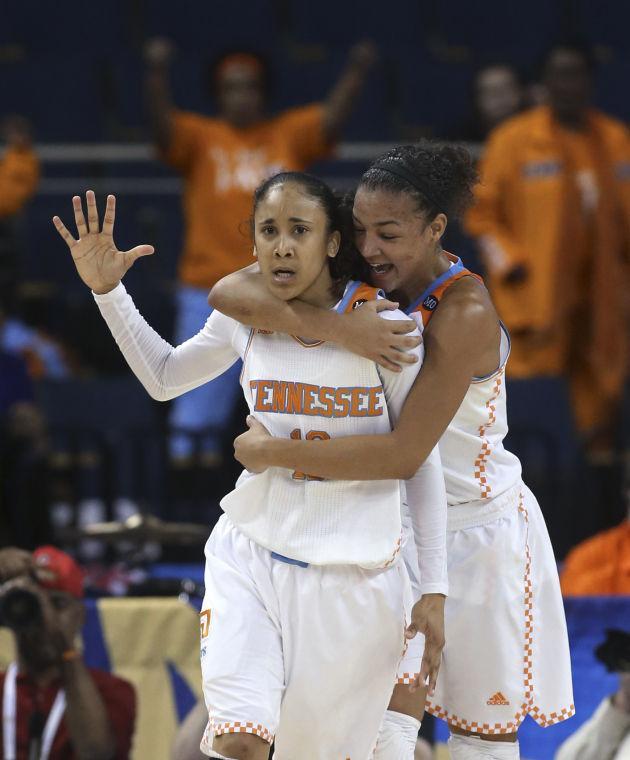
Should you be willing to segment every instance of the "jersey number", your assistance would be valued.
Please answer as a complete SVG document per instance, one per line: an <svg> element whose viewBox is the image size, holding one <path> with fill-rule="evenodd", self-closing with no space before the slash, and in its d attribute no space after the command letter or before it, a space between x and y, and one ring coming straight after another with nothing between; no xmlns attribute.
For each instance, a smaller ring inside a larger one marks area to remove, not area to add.
<svg viewBox="0 0 630 760"><path fill-rule="evenodd" d="M326 440L330 439L330 435L323 431L311 430L305 436L306 440ZM294 480L323 481L322 477L315 476L306 474L300 471L294 471L292 476ZM294 429L290 435L291 439L296 440L301 440L302 437L300 429Z"/></svg>

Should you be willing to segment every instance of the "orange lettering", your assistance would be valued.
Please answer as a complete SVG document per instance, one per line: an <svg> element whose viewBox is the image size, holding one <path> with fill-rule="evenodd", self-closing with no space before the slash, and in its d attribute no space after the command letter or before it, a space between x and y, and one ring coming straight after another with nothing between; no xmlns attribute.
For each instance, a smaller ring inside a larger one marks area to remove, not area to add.
<svg viewBox="0 0 630 760"><path fill-rule="evenodd" d="M315 402L318 392L318 386L307 384L301 384L303 391L303 404L302 413L311 416L315 416L319 414L319 410L313 406Z"/></svg>
<svg viewBox="0 0 630 760"><path fill-rule="evenodd" d="M287 382L287 397L286 412L292 414L300 414L302 406L302 390L298 383L291 382Z"/></svg>
<svg viewBox="0 0 630 760"><path fill-rule="evenodd" d="M205 609L200 614L200 632L202 640L208 636L211 618L211 609Z"/></svg>
<svg viewBox="0 0 630 760"><path fill-rule="evenodd" d="M368 416L382 416L383 412L382 406L380 404L381 401L380 394L382 390L382 386L380 386L375 388L373 387L368 390L368 407L367 412Z"/></svg>
<svg viewBox="0 0 630 760"><path fill-rule="evenodd" d="M335 417L344 417L349 415L350 407L350 403L346 396L349 390L345 388L337 388L335 391L335 407L333 415Z"/></svg>
<svg viewBox="0 0 630 760"><path fill-rule="evenodd" d="M352 388L350 391L351 402L350 415L354 417L362 417L367 415L366 410L360 408L362 403L365 389L361 388Z"/></svg>
<svg viewBox="0 0 630 760"><path fill-rule="evenodd" d="M318 415L325 417L331 417L334 404L334 389L329 387L320 387L318 396L319 402L324 408L318 411Z"/></svg>
<svg viewBox="0 0 630 760"><path fill-rule="evenodd" d="M287 383L283 381L273 381L272 402L274 412L279 413L284 413L286 410L286 397Z"/></svg>

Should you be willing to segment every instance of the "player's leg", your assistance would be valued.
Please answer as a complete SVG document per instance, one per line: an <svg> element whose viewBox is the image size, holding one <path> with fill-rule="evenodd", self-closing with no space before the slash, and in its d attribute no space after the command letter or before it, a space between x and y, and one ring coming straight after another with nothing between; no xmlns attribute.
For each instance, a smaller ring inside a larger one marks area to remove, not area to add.
<svg viewBox="0 0 630 760"><path fill-rule="evenodd" d="M270 749L268 742L255 735L240 733L238 734L226 734L215 737L213 744L213 752L216 749L219 758L226 758L229 760L268 760Z"/></svg>
<svg viewBox="0 0 630 760"><path fill-rule="evenodd" d="M531 579L527 525L519 512L519 491L517 487L479 509L466 506L449 508L449 529L447 533L447 549L449 566L449 593L445 607L445 647L442 665L434 694L428 697L427 710L448 723L453 737L448 746L453 760L478 757L520 757L515 733L527 712L531 694L531 669L526 665L531 653L531 628L529 614Z"/></svg>
<svg viewBox="0 0 630 760"><path fill-rule="evenodd" d="M520 756L518 743L515 734L509 739L498 739L494 737L461 733L454 733L451 726L452 733L448 741L449 754L452 760L517 760Z"/></svg>
<svg viewBox="0 0 630 760"><path fill-rule="evenodd" d="M217 524L206 546L205 595L201 616L201 661L204 696L209 717L201 748L207 755L210 751L234 760L267 760L278 722L285 679L281 636L274 590L271 582L269 553L249 540L224 515Z"/></svg>
<svg viewBox="0 0 630 760"><path fill-rule="evenodd" d="M502 582L492 591L495 602L493 616L504 651L511 648L510 641L523 637L522 675L523 689L522 706L510 730L492 735L474 736L477 732L466 730L460 725L451 725L452 736L448 746L453 760L473 760L477 758L496 758L514 760L519 757L516 729L527 712L542 726L547 726L570 717L574 713L568 641L561 594L553 552L538 504L529 490L521 485L515 500L515 508L495 523L466 531L482 544L483 532L493 537L491 552L486 551L486 559L496 555L498 544L511 546L510 553L515 559L514 565L505 564L505 576L516 567L516 555L520 552L524 556L523 591L519 597L511 598L506 592L507 587ZM496 692L487 700L488 710L508 709L512 694L507 687ZM513 611L523 609L523 625L515 628L516 619L511 619ZM496 665L505 655L497 650L493 658ZM484 729L498 728L486 719ZM510 659L502 664L508 670L513 667Z"/></svg>
<svg viewBox="0 0 630 760"><path fill-rule="evenodd" d="M410 692L410 686L419 674L424 648L424 636L419 633L407 643L404 655L398 667L397 683L394 687L387 711L384 716L379 732L374 760L414 760L415 750L422 719L424 714L427 689L423 688ZM420 597L419 573L416 548L412 530L409 524L403 547L402 555L410 582L412 594L409 601L413 602ZM409 620L411 604L407 612Z"/></svg>
<svg viewBox="0 0 630 760"><path fill-rule="evenodd" d="M276 760L330 760L334 758L368 758L373 751L382 717L386 709L404 644L404 616L407 578L402 566L396 565L385 570L369 571L353 566L306 567L283 566L279 563L276 580L282 607L282 623L287 681L275 746Z"/></svg>

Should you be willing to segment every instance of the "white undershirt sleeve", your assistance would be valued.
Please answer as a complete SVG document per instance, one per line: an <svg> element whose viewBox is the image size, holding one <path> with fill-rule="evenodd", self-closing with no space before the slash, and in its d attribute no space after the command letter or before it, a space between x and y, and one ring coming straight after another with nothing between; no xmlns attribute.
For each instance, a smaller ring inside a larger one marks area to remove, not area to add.
<svg viewBox="0 0 630 760"><path fill-rule="evenodd" d="M447 499L444 478L439 451L437 445L412 478L405 482L408 509L413 529L414 540L418 554L418 561L420 573L420 595L435 593L447 595L448 586L446 547ZM379 366L379 373L382 380L390 417L393 427L397 422L403 405L421 367L425 349L421 345L415 351L419 361L414 365L406 365L401 373L394 373ZM400 312L384 311L379 314L385 318L402 319Z"/></svg>
<svg viewBox="0 0 630 760"><path fill-rule="evenodd" d="M98 307L129 366L152 398L161 401L169 400L203 384L226 371L240 356L235 346L235 334L239 327L238 323L214 310L198 334L175 348L162 338L142 317L121 282L116 288L104 295L93 294Z"/></svg>

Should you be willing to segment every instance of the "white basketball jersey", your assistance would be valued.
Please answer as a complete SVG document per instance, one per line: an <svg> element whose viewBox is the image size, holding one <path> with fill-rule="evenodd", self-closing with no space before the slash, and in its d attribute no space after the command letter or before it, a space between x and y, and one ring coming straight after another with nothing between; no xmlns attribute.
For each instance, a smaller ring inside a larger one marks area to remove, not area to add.
<svg viewBox="0 0 630 760"><path fill-rule="evenodd" d="M273 436L314 440L340 436L384 434L390 431L416 378L420 361L396 373L378 368L374 363L328 343L307 344L290 336L253 331L215 310L200 333L175 348L161 338L142 317L122 284L107 294L94 297L130 367L154 399L167 400L200 386L225 371L240 357L244 359L241 382L251 413L266 426ZM399 481L324 481L278 467L260 474L242 473L234 490L221 501L224 510L243 533L262 546L294 560L317 564L355 564L370 568L384 567L395 560L401 544L401 486ZM441 506L443 490L437 451L418 474L423 487L417 497L430 506ZM379 291L361 283L351 281L335 310L345 312L377 297ZM404 319L400 312L383 311L382 319ZM415 351L419 361L423 355L421 346Z"/></svg>
<svg viewBox="0 0 630 760"><path fill-rule="evenodd" d="M501 323L501 343L499 368L488 377L475 379L471 384L460 406L439 442L439 448L446 484L448 504L453 505L491 499L503 493L521 479L521 466L517 457L503 447L503 440L508 431L506 404L505 369L510 350L510 340L506 329ZM464 276L475 276L463 267L461 260L449 254L452 261L451 268L427 288L423 294L407 309L407 313L415 319L421 332L425 329L445 290L454 282Z"/></svg>
<svg viewBox="0 0 630 760"><path fill-rule="evenodd" d="M240 530L257 543L290 558L316 564L356 564L369 568L382 567L392 562L398 553L401 536L401 487L399 481L348 481L322 480L305 473L278 468L271 468L259 475L244 471L238 480L235 489L222 500L221 506ZM251 412L275 437L314 440L343 436L385 434L392 429L383 382L375 363L329 343L319 342L310 345L295 337L252 330L245 352L241 384ZM351 282L337 310L341 311L375 296L376 290Z"/></svg>

